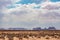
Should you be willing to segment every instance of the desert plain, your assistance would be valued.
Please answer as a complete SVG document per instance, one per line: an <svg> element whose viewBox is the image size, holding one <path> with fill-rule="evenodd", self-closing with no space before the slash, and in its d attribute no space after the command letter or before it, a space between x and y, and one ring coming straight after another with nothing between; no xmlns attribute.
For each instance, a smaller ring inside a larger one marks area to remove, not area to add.
<svg viewBox="0 0 60 40"><path fill-rule="evenodd" d="M60 40L60 30L0 30L0 40Z"/></svg>

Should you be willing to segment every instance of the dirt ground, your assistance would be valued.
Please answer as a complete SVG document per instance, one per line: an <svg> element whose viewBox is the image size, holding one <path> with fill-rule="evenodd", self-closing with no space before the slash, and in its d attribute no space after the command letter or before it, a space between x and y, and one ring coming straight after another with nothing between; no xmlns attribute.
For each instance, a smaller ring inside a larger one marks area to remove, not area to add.
<svg viewBox="0 0 60 40"><path fill-rule="evenodd" d="M18 31L20 30L16 31L17 30L13 31L15 30L11 31L13 30L9 31L11 30L7 31L0 31L0 40L60 40L60 30L54 31L56 30L49 31L45 30L47 31Z"/></svg>

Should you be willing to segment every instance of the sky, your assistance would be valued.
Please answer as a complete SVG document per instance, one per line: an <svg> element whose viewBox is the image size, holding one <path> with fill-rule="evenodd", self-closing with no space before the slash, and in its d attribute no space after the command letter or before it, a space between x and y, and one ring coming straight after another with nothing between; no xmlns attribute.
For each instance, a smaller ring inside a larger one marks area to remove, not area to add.
<svg viewBox="0 0 60 40"><path fill-rule="evenodd" d="M55 27L56 29L60 29L60 0L0 0L0 28L24 28L31 29L37 27L45 28L46 27L47 28L51 26L51 27Z"/></svg>

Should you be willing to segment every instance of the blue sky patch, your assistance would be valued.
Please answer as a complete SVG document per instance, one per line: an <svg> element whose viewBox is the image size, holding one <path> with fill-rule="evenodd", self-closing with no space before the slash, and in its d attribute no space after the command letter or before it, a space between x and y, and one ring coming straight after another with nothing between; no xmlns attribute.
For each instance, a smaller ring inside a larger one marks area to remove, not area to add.
<svg viewBox="0 0 60 40"><path fill-rule="evenodd" d="M34 3L38 4L42 2L42 0L22 0L16 3L17 4L29 4L30 2L30 4Z"/></svg>
<svg viewBox="0 0 60 40"><path fill-rule="evenodd" d="M60 0L51 0L51 2L59 2Z"/></svg>

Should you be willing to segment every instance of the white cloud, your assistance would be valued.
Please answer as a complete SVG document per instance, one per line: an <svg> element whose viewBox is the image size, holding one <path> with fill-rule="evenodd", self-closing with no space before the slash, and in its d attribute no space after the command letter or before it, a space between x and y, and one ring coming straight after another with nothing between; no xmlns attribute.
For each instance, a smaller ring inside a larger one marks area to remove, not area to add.
<svg viewBox="0 0 60 40"><path fill-rule="evenodd" d="M43 3L41 4L41 8L45 9L52 10L60 9L60 2L52 3L54 2L45 2L45 4Z"/></svg>
<svg viewBox="0 0 60 40"><path fill-rule="evenodd" d="M12 0L11 1L14 5L17 1L18 2L22 0Z"/></svg>
<svg viewBox="0 0 60 40"><path fill-rule="evenodd" d="M3 28L5 26L9 27L7 26L11 27L12 25L12 27L17 26L15 27L19 26L17 27L23 26L24 28L24 26L28 27L29 25L30 27L34 26L32 27L36 26L40 26L40 24L53 23L55 23L60 22L60 3L56 2L58 3L46 2L42 4L37 4L39 5L35 4L27 4L29 5L25 4L24 5L20 4L16 4L16 8L6 9L2 11L4 13L4 17L2 19L3 23L2 21L3 25L2 23ZM34 9L35 6L42 6L38 9ZM57 5L57 6L56 7L56 5Z"/></svg>

